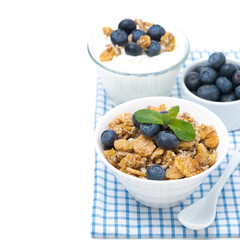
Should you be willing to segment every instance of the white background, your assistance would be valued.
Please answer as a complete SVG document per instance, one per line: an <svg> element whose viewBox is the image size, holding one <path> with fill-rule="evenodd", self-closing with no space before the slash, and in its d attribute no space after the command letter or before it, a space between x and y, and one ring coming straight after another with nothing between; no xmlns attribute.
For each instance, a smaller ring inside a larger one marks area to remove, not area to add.
<svg viewBox="0 0 240 240"><path fill-rule="evenodd" d="M150 17L154 17L160 25L162 20L180 28L187 34L192 49L206 50L240 50L239 16L239 4L237 0L207 0L137 1L110 1L100 0L74 1L70 0L12 1L0 1L0 239L89 239L93 193L94 149L92 143L92 137L94 120L96 71L95 65L88 56L86 48L88 37L96 27L115 20L126 18L141 18L147 21Z"/></svg>

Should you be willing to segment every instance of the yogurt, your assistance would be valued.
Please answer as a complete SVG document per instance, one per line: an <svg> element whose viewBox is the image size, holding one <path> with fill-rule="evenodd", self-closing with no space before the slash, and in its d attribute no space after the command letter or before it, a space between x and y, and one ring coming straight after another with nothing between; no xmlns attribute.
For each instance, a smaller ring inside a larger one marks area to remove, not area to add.
<svg viewBox="0 0 240 240"><path fill-rule="evenodd" d="M101 62L104 66L115 71L129 73L134 73L138 74L147 73L159 72L169 68L175 65L180 62L184 55L185 55L188 48L188 42L186 38L183 33L179 30L172 27L167 27L166 31L170 32L174 35L175 39L175 47L173 51L169 52L166 51L162 52L156 56L150 57L143 51L142 55L136 56L131 56L126 54L123 47L121 49L121 54L118 56L114 56L114 58L110 61L105 62ZM102 31L99 31L97 35L97 40L94 47L94 53L96 57L100 56L101 52L105 49L107 44L112 44L110 38L105 36Z"/></svg>
<svg viewBox="0 0 240 240"><path fill-rule="evenodd" d="M107 95L114 104L119 104L133 99L151 96L169 96L178 74L181 67L187 58L189 53L189 44L187 38L181 31L176 28L163 26L167 32L169 32L173 34L175 38L175 47L173 51L169 52L162 52L158 55L151 57L144 53L138 56L131 56L126 54L123 47L121 47L121 54L118 56L114 56L112 60L103 62L99 60L100 55L106 48L107 43L112 45L110 38L104 35L102 29L100 29L94 33L88 42L88 51L90 56L97 66L99 71L98 72L106 91Z"/></svg>

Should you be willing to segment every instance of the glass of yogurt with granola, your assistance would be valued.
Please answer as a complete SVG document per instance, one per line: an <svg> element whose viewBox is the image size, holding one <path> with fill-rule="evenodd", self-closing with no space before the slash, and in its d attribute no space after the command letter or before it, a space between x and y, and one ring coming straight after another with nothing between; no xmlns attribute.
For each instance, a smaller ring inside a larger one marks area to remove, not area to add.
<svg viewBox="0 0 240 240"><path fill-rule="evenodd" d="M94 33L89 40L88 45L88 51L91 58L98 65L99 74L101 78L107 94L112 101L117 104L133 99L150 96L169 96L171 90L181 67L187 58L189 53L189 43L187 38L181 30L171 26L163 26L156 23L147 22L140 19L124 19L115 26L105 26Z"/></svg>

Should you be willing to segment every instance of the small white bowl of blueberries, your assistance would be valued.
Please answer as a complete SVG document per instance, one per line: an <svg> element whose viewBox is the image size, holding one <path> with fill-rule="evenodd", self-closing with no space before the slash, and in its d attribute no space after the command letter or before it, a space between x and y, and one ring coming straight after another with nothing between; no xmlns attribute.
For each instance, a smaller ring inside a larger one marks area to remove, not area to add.
<svg viewBox="0 0 240 240"><path fill-rule="evenodd" d="M184 98L202 105L206 107L218 115L226 126L229 132L240 129L240 60L234 59L229 59L221 52L214 52L206 59L201 59L186 67L181 78L181 92L182 98Z"/></svg>

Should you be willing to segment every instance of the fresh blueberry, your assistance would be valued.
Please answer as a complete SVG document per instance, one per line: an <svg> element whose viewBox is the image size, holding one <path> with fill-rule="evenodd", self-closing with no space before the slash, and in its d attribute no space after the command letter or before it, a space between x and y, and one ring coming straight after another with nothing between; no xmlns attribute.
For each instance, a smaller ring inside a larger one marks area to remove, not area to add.
<svg viewBox="0 0 240 240"><path fill-rule="evenodd" d="M236 68L234 64L230 63L225 63L220 69L220 75L223 76L227 77L227 78L231 79L231 78L233 74L236 70Z"/></svg>
<svg viewBox="0 0 240 240"><path fill-rule="evenodd" d="M151 40L151 44L147 47L147 51L146 52L148 56L155 56L159 54L161 49L161 48L160 44L156 41L155 40Z"/></svg>
<svg viewBox="0 0 240 240"><path fill-rule="evenodd" d="M161 114L165 114L169 112L165 110L160 112Z"/></svg>
<svg viewBox="0 0 240 240"><path fill-rule="evenodd" d="M236 71L240 70L240 65L235 65Z"/></svg>
<svg viewBox="0 0 240 240"><path fill-rule="evenodd" d="M125 46L125 52L127 55L136 56L141 55L142 51L142 48L137 43L133 42L129 43L128 42Z"/></svg>
<svg viewBox="0 0 240 240"><path fill-rule="evenodd" d="M221 102L230 102L236 100L236 98L234 94L234 92L231 92L227 94L221 94L219 100Z"/></svg>
<svg viewBox="0 0 240 240"><path fill-rule="evenodd" d="M189 72L186 76L184 80L185 83L187 88L191 91L194 91L198 89L198 87L200 87L202 83L201 82L200 78L200 74L196 72Z"/></svg>
<svg viewBox="0 0 240 240"><path fill-rule="evenodd" d="M199 73L200 74L201 69L205 67L206 67L206 63L201 63L203 64L199 64L198 67L197 65L193 71Z"/></svg>
<svg viewBox="0 0 240 240"><path fill-rule="evenodd" d="M233 74L232 79L232 83L236 86L240 85L240 70L238 70Z"/></svg>
<svg viewBox="0 0 240 240"><path fill-rule="evenodd" d="M202 69L200 73L200 78L202 83L205 84L213 84L215 81L217 77L217 73L214 69L209 67L206 67Z"/></svg>
<svg viewBox="0 0 240 240"><path fill-rule="evenodd" d="M141 123L136 120L135 114L133 114L132 117L133 124L138 128L140 128Z"/></svg>
<svg viewBox="0 0 240 240"><path fill-rule="evenodd" d="M171 132L164 131L160 131L157 135L156 138L156 142L158 146L163 148L166 149L173 149L177 148L177 147L179 143L179 141L175 134Z"/></svg>
<svg viewBox="0 0 240 240"><path fill-rule="evenodd" d="M135 29L137 30L133 30L132 33L132 40L133 42L137 42L138 39L142 36L146 35L146 34L143 30L139 29Z"/></svg>
<svg viewBox="0 0 240 240"><path fill-rule="evenodd" d="M219 76L221 77L218 77L216 81L216 85L222 93L230 93L232 89L232 82L228 80L229 79L223 76Z"/></svg>
<svg viewBox="0 0 240 240"><path fill-rule="evenodd" d="M154 40L159 42L162 36L165 35L165 30L162 26L158 25L154 25L152 26L148 29L147 33L151 38L151 40Z"/></svg>
<svg viewBox="0 0 240 240"><path fill-rule="evenodd" d="M208 59L208 66L216 70L220 69L223 64L225 64L226 60L226 59L225 55L221 52L215 52L211 54Z"/></svg>
<svg viewBox="0 0 240 240"><path fill-rule="evenodd" d="M212 101L217 101L220 95L220 91L215 85L211 84L205 84L207 85L203 85L198 88L197 92L197 96L204 99Z"/></svg>
<svg viewBox="0 0 240 240"><path fill-rule="evenodd" d="M118 30L115 30L111 33L110 38L112 42L114 45L123 46L127 44L128 40L128 36L126 32L120 29L116 29Z"/></svg>
<svg viewBox="0 0 240 240"><path fill-rule="evenodd" d="M115 140L117 140L117 135L115 131L110 129L106 130L101 134L101 142L102 142L104 146L108 147L112 147L114 143Z"/></svg>
<svg viewBox="0 0 240 240"><path fill-rule="evenodd" d="M165 178L165 171L161 166L157 165L153 165L155 164L151 165L150 165L147 170L146 174L148 179L151 180L164 180Z"/></svg>
<svg viewBox="0 0 240 240"><path fill-rule="evenodd" d="M147 137L154 137L160 130L160 125L154 124L141 124L140 126L140 130L143 135Z"/></svg>
<svg viewBox="0 0 240 240"><path fill-rule="evenodd" d="M135 21L134 21L131 19L125 19L123 20L119 23L118 28L123 30L128 34L130 34L135 28L136 30L136 25Z"/></svg>
<svg viewBox="0 0 240 240"><path fill-rule="evenodd" d="M234 92L235 94L236 99L240 99L240 86L239 86L237 87L236 87Z"/></svg>

